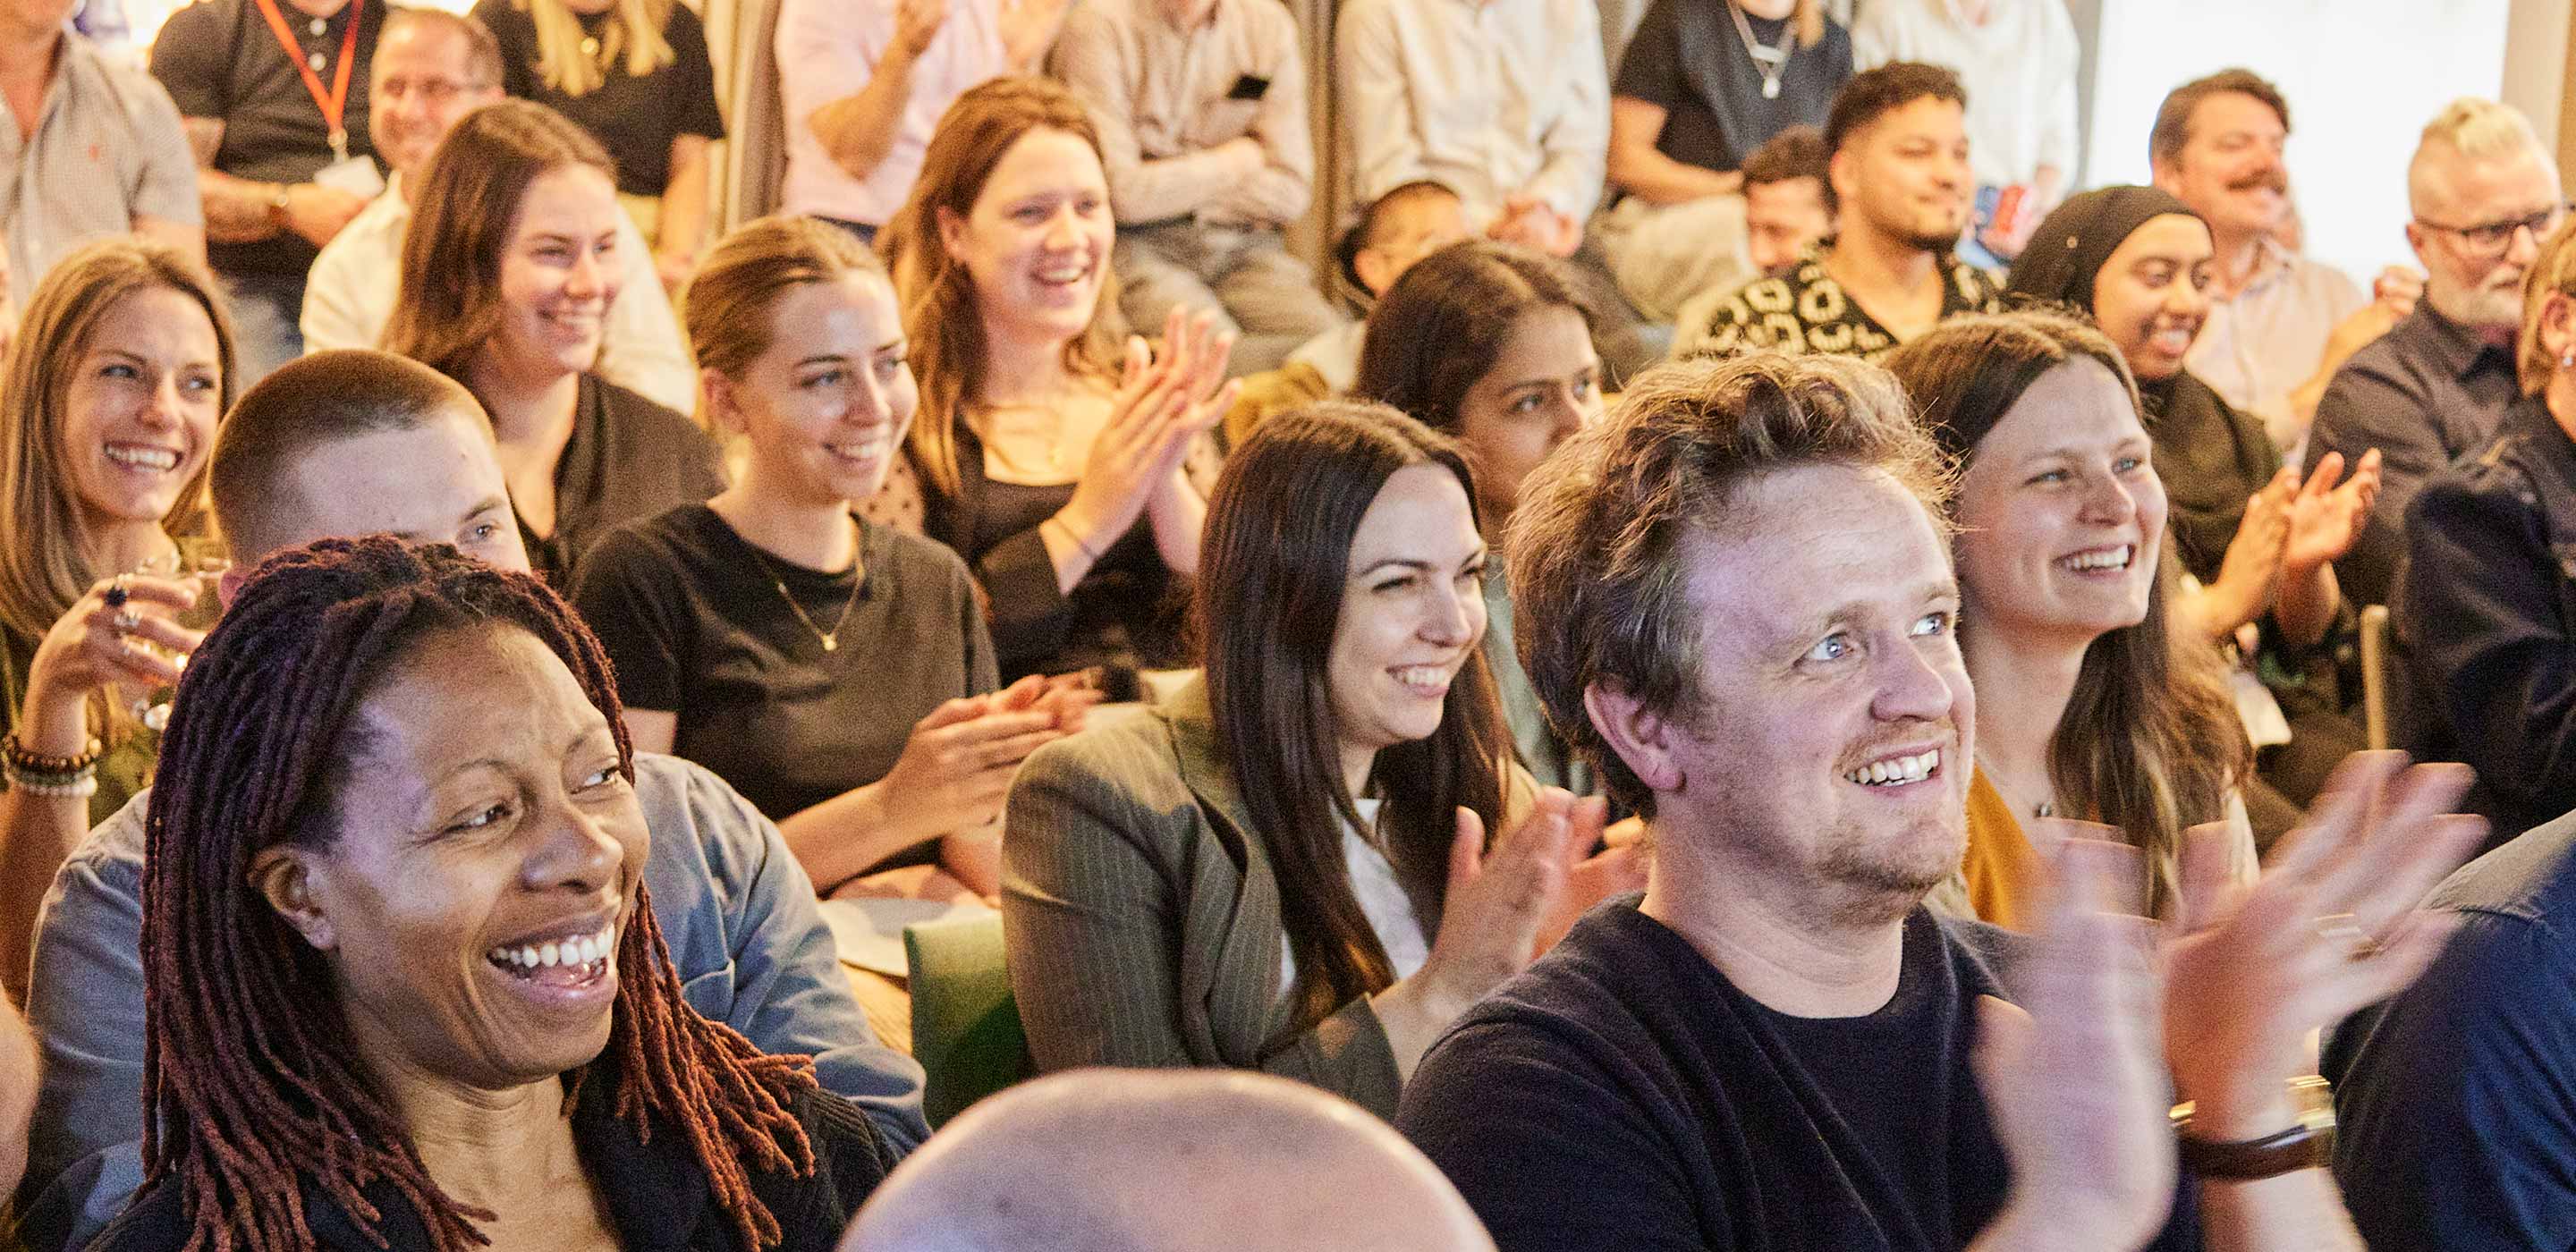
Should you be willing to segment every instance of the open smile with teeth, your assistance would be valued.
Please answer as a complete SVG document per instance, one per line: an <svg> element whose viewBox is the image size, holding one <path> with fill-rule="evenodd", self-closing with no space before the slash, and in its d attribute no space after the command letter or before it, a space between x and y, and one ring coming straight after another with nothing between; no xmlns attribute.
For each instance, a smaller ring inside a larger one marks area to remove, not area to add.
<svg viewBox="0 0 2576 1252"><path fill-rule="evenodd" d="M485 955L488 962L519 979L565 986L583 986L603 976L615 960L616 925L612 922L587 932L558 935L541 940L529 940L515 946L496 946Z"/></svg>
<svg viewBox="0 0 2576 1252"><path fill-rule="evenodd" d="M2152 344L2160 350L2177 355L2187 352L2200 326L2196 322L2182 325L2164 325L2156 328L2151 337Z"/></svg>
<svg viewBox="0 0 2576 1252"><path fill-rule="evenodd" d="M1938 748L1917 754L1885 758L1868 764L1844 775L1846 780L1863 786L1878 787L1899 786L1923 781L1938 773L1942 755Z"/></svg>
<svg viewBox="0 0 2576 1252"><path fill-rule="evenodd" d="M105 456L113 462L131 468L162 473L175 469L183 457L178 450L150 445L127 443L108 443L104 449Z"/></svg>
<svg viewBox="0 0 2576 1252"><path fill-rule="evenodd" d="M2059 559L2058 564L2066 568L2080 572L2127 569L2135 555L2133 545L2119 545L2081 552Z"/></svg>
<svg viewBox="0 0 2576 1252"><path fill-rule="evenodd" d="M852 443L827 443L823 445L825 452L843 462L853 464L869 464L884 458L890 441L879 439L870 439Z"/></svg>
<svg viewBox="0 0 2576 1252"><path fill-rule="evenodd" d="M1415 694L1427 697L1436 697L1446 693L1454 672L1453 666L1445 665L1421 665L1398 667L1389 671L1396 681Z"/></svg>
<svg viewBox="0 0 2576 1252"><path fill-rule="evenodd" d="M1082 282L1091 275L1093 268L1087 261L1076 261L1042 266L1034 272L1039 283L1055 286L1069 286Z"/></svg>

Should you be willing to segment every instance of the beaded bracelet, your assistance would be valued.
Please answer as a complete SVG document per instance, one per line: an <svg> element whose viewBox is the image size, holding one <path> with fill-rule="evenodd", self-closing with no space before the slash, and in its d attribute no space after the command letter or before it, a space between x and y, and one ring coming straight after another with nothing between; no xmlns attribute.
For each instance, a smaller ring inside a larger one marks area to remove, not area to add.
<svg viewBox="0 0 2576 1252"><path fill-rule="evenodd" d="M18 742L18 732L12 730L6 740L0 740L0 762L6 762L10 768L34 774L76 774L98 764L98 757L107 749L94 737L89 742L89 747L78 756L48 756L41 752L30 752Z"/></svg>
<svg viewBox="0 0 2576 1252"><path fill-rule="evenodd" d="M0 764L0 777L5 777L9 789L34 795L85 799L95 794L98 788L94 765L70 772L47 772L22 769L14 763Z"/></svg>

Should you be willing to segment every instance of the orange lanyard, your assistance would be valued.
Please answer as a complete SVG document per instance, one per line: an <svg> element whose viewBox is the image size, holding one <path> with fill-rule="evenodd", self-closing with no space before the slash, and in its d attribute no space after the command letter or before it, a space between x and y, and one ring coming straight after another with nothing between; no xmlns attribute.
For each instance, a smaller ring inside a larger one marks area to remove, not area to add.
<svg viewBox="0 0 2576 1252"><path fill-rule="evenodd" d="M347 137L344 120L364 0L348 0L351 9L332 86L327 96L314 66L308 62L275 0L257 0L258 6L288 59L293 62L328 126L328 140L336 161L348 160Z"/></svg>

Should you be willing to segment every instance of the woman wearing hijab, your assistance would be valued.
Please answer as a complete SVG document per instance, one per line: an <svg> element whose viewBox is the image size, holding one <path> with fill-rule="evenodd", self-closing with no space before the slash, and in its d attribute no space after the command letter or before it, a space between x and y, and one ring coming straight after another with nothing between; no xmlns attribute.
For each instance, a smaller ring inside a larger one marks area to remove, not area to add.
<svg viewBox="0 0 2576 1252"><path fill-rule="evenodd" d="M2008 293L2024 301L2060 304L2093 321L2120 351L2136 378L2157 469L2170 501L2171 529L2181 564L2198 586L2177 603L2177 623L2195 626L2214 641L2237 644L2251 667L2236 683L2239 707L2262 754L2261 777L2298 804L2311 800L2333 765L2363 742L2358 728L2340 712L2326 643L2343 607L2331 563L2347 551L2379 485L2379 457L2374 450L2345 478L2341 456L2330 456L2302 483L2295 467L2285 467L2259 419L2235 409L2184 366L2184 358L2206 317L2213 244L2207 224L2180 200L2156 188L2117 185L2072 196L2042 221L2010 275ZM2262 833L2274 834L2290 806L2267 804L2258 787L2249 797Z"/></svg>

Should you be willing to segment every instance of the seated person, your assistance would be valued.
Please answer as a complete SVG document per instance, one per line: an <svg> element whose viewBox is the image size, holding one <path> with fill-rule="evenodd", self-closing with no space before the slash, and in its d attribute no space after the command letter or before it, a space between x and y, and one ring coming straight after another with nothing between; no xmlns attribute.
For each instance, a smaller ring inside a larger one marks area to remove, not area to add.
<svg viewBox="0 0 2576 1252"><path fill-rule="evenodd" d="M2168 503L2125 363L2116 347L2091 327L2057 313L2032 312L1955 321L1889 355L1887 367L1915 400L1920 421L1960 473L1950 512L1965 628L1958 646L1979 695L1964 873L1975 917L2007 928L2026 929L2037 919L2053 837L2024 823L2056 817L2096 820L2139 849L2145 880L2122 885L2159 917L2173 912L2185 829L2207 822L2225 822L2229 881L2249 881L2256 869L2253 837L2240 796L2253 762L2213 648L2172 639L2176 579L2168 547Z"/></svg>
<svg viewBox="0 0 2576 1252"><path fill-rule="evenodd" d="M1419 181L1398 186L1369 204L1359 220L1341 239L1336 250L1345 282L1372 302L1386 293L1406 269L1434 251L1473 236L1457 193L1437 182ZM1364 319L1321 334L1289 355L1289 365L1308 365L1317 371L1328 394L1347 394L1357 381L1365 327Z"/></svg>
<svg viewBox="0 0 2576 1252"><path fill-rule="evenodd" d="M1354 398L1389 405L1458 441L1475 473L1478 513L1488 556L1483 566L1484 652L1519 760L1540 784L1592 795L1597 790L1588 765L1572 755L1550 730L1514 646L1514 612L1504 573L1503 536L1523 478L1568 435L1602 417L1601 366L1592 341L1591 315L1561 261L1512 245L1481 241L1447 247L1412 267L1371 312L1369 337Z"/></svg>
<svg viewBox="0 0 2576 1252"><path fill-rule="evenodd" d="M2576 600L2570 600L2565 552L2576 535L2576 377L2576 229L2562 228L2551 235L2530 263L2519 352L2523 397L2506 409L2495 439L2428 481L2405 516L2406 556L2392 613L2405 689L2400 742L2426 759L2459 760L2477 769L2469 804L2490 819L2493 839L2503 841L2553 819L2576 795Z"/></svg>
<svg viewBox="0 0 2576 1252"><path fill-rule="evenodd" d="M1484 551L1467 462L1455 443L1384 407L1325 402L1269 419L1231 456L1212 505L1197 605L1207 672L1147 716L1078 735L1033 754L1013 786L1007 821L1003 910L1011 979L1035 1064L1048 1071L1088 1065L1254 1068L1311 1082L1386 1117L1416 1059L1462 1009L1524 966L1569 889L1572 859L1600 839L1604 808L1553 790L1534 800L1529 776L1511 761L1500 707L1482 657Z"/></svg>
<svg viewBox="0 0 2576 1252"><path fill-rule="evenodd" d="M1126 373L1113 332L1112 224L1097 133L1086 109L1058 83L1016 77L971 89L943 119L911 198L884 241L922 402L907 445L909 468L926 505L926 533L963 555L988 594L1000 680L1104 668L1117 698L1132 698L1135 669L1180 664L1185 654L1168 601L1197 566L1205 498L1186 461L1224 414L1236 388L1219 386L1232 336L1173 315L1160 358L1146 365L1141 341L1126 344Z"/></svg>
<svg viewBox="0 0 2576 1252"><path fill-rule="evenodd" d="M2081 49L2067 8L2056 0L1872 0L1859 11L1852 33L1856 64L1865 69L1903 60L1953 67L1976 100L1967 115L1975 179L1975 214L1962 250L1979 264L1999 265L2015 259L2040 217L2050 211L2073 182L2081 142L2078 97Z"/></svg>
<svg viewBox="0 0 2576 1252"><path fill-rule="evenodd" d="M2112 187L2079 193L2050 214L2010 275L2008 294L2062 304L2086 315L2118 348L2136 380L2158 477L2168 497L2175 554L2195 584L2172 604L2176 624L2230 646L2255 623L2261 653L2248 649L2236 696L2263 761L2262 779L2249 788L2249 804L2266 792L2273 809L2312 802L2333 766L2365 743L2360 727L2342 714L2331 658L2319 650L2343 609L2333 562L2348 549L2378 487L2378 458L2369 453L2339 485L2344 458L2332 456L2302 483L2296 466L2285 468L2261 420L2231 405L2189 368L2187 354L2212 306L2206 294L2214 255L2209 227L2181 201L2153 187ZM2282 833L2258 811L2258 834Z"/></svg>
<svg viewBox="0 0 2576 1252"><path fill-rule="evenodd" d="M2113 915L2105 844L2074 840L2039 937L2023 942L1919 907L1958 864L1977 717L1953 625L1960 601L1941 524L1942 458L1884 372L1847 360L1763 354L1654 372L1525 481L1509 548L1527 665L1557 727L1650 822L1651 887L1596 908L1525 974L1472 1008L1426 1056L1403 1094L1397 1124L1458 1186L1505 1252L1615 1248L2333 1249L2360 1252L2296 1101L2310 1031L2407 983L2440 948L2440 933L2404 924L2415 901L2480 837L2476 820L2440 816L2465 771L2368 757L2312 814L2294 853L2247 893L2219 890L2220 849L2196 837L2184 881L2198 929L2150 962L2136 921ZM2196 1102L2178 1140L2167 1115L2175 1094ZM2176 1158L2200 1183L2176 1193Z"/></svg>
<svg viewBox="0 0 2576 1252"><path fill-rule="evenodd" d="M933 129L963 92L998 76L1035 73L1059 29L1070 0L780 0L773 45L787 132L781 210L831 219L869 242L895 215L924 169Z"/></svg>
<svg viewBox="0 0 2576 1252"><path fill-rule="evenodd" d="M151 717L199 635L175 619L199 604L205 591L182 554L203 544L202 492L219 420L237 384L232 327L221 290L202 265L167 245L122 237L84 245L47 274L28 300L22 342L0 377L0 559L0 799L0 990L23 998L30 939L52 873L86 830L148 784L160 739Z"/></svg>
<svg viewBox="0 0 2576 1252"><path fill-rule="evenodd" d="M660 286L675 292L693 270L703 243L712 173L709 148L726 136L704 24L691 4L608 0L476 0L473 13L487 24L503 50L503 85L511 95L544 103L584 127L609 150L618 171L619 198L653 244L652 263Z"/></svg>
<svg viewBox="0 0 2576 1252"><path fill-rule="evenodd" d="M1833 214L1828 200L1829 158L1820 129L1804 125L1784 128L1745 158L1741 170L1745 207L1748 259L1757 274L1775 276L1785 273L1812 244L1833 232Z"/></svg>
<svg viewBox="0 0 2576 1252"><path fill-rule="evenodd" d="M1657 0L1649 6L1621 61L1612 88L1607 172L1615 203L1593 226L1622 291L1649 321L1671 321L1686 300L1711 288L1732 288L1768 268L1746 257L1749 156L1788 126L1823 126L1833 98L1852 72L1852 45L1846 28L1826 15L1821 0Z"/></svg>
<svg viewBox="0 0 2576 1252"><path fill-rule="evenodd" d="M503 569L526 569L487 419L463 387L415 363L374 351L334 351L292 361L246 395L225 420L212 478L215 517L245 573L265 557L321 538L388 532L416 542L448 542ZM813 888L772 824L710 772L672 757L638 754L633 786L654 837L642 872L692 1007L776 1054L812 1054L824 1086L860 1103L899 1150L924 1139L920 1067L876 1043L842 973L831 935L815 908ZM29 1015L47 1059L18 1234L36 1252L81 1247L142 1182L140 1078L145 1038L140 932L147 799L141 795L88 835L56 878L37 941Z"/></svg>
<svg viewBox="0 0 2576 1252"><path fill-rule="evenodd" d="M2375 1252L2527 1252L2576 1244L2576 1183L2565 1167L2576 1155L2576 1050L2575 969L2564 929L2576 900L2576 819L2561 817L2522 833L2453 874L2426 902L2451 940L2421 978L2392 999L2349 1016L2329 1036L2322 1070L2333 1082L2337 1127L2334 1166L2357 1228Z"/></svg>
<svg viewBox="0 0 2576 1252"><path fill-rule="evenodd" d="M369 125L376 150L391 170L386 188L319 252L304 288L300 319L305 352L378 346L397 300L404 237L412 218L412 196L435 148L456 122L478 107L503 98L504 69L498 45L478 20L433 7L389 7L371 64ZM598 370L602 378L674 409L692 404L695 379L676 319L658 284L651 252L631 221L620 218L613 264L620 277L608 305Z"/></svg>
<svg viewBox="0 0 2576 1252"><path fill-rule="evenodd" d="M404 236L402 283L383 346L465 383L490 417L518 526L533 569L559 586L570 587L580 557L597 537L617 525L712 496L725 485L716 447L689 418L599 376L608 307L621 289L617 241L626 228L605 151L585 131L539 104L508 99L472 112L453 127L423 170L415 220Z"/></svg>
<svg viewBox="0 0 2576 1252"><path fill-rule="evenodd" d="M1102 1252L1176 1252L1223 1247L1233 1252L1492 1252L1493 1245L1454 1189L1425 1158L1382 1122L1304 1084L1253 1073L1173 1073L1095 1069L1037 1078L979 1103L887 1178L854 1221L840 1252L1017 1252L1044 1247Z"/></svg>
<svg viewBox="0 0 2576 1252"><path fill-rule="evenodd" d="M774 217L747 224L712 251L686 293L690 330L706 381L706 409L718 430L748 445L741 480L721 494L612 531L592 550L573 598L613 661L627 728L640 751L673 753L711 768L777 822L802 866L826 890L865 874L916 866L901 893L936 898L999 893L999 816L1010 776L1027 752L1063 733L1051 709L1033 707L1045 684L1034 676L997 695L993 649L970 575L954 553L931 540L860 520L852 503L875 495L900 450L917 401L899 314L881 264L857 239L815 218Z"/></svg>
<svg viewBox="0 0 2576 1252"><path fill-rule="evenodd" d="M857 1106L818 1088L809 1058L772 1056L690 1008L645 894L647 827L605 657L566 604L531 575L502 571L443 546L380 537L322 542L269 560L244 584L181 683L167 739L169 768L150 799L142 906L148 1119L146 1187L90 1247L115 1252L308 1240L320 1246L760 1247L823 1252L894 1161L894 1151Z"/></svg>
<svg viewBox="0 0 2576 1252"><path fill-rule="evenodd" d="M1734 290L1693 300L1689 315L1677 323L1672 355L1724 357L1760 350L1854 355L1873 359L1953 316L2001 310L2000 284L1992 274L1953 255L1969 209L1969 145L1962 118L1968 95L1953 72L1943 67L1900 61L1852 76L1837 95L1824 131L1828 170L1826 205L1836 216L1837 233L1816 241L1783 276L1758 278Z"/></svg>
<svg viewBox="0 0 2576 1252"><path fill-rule="evenodd" d="M1317 287L1314 274L1282 244L1281 228L1305 216L1313 190L1314 154L1296 22L1277 0L1097 0L1073 8L1051 53L1051 70L1085 103L1100 131L1113 214L1119 226L1113 258L1125 317L1133 327L1158 327L1174 309L1221 311L1220 327L1240 336L1231 367L1244 374L1277 367L1297 345L1342 323Z"/></svg>

